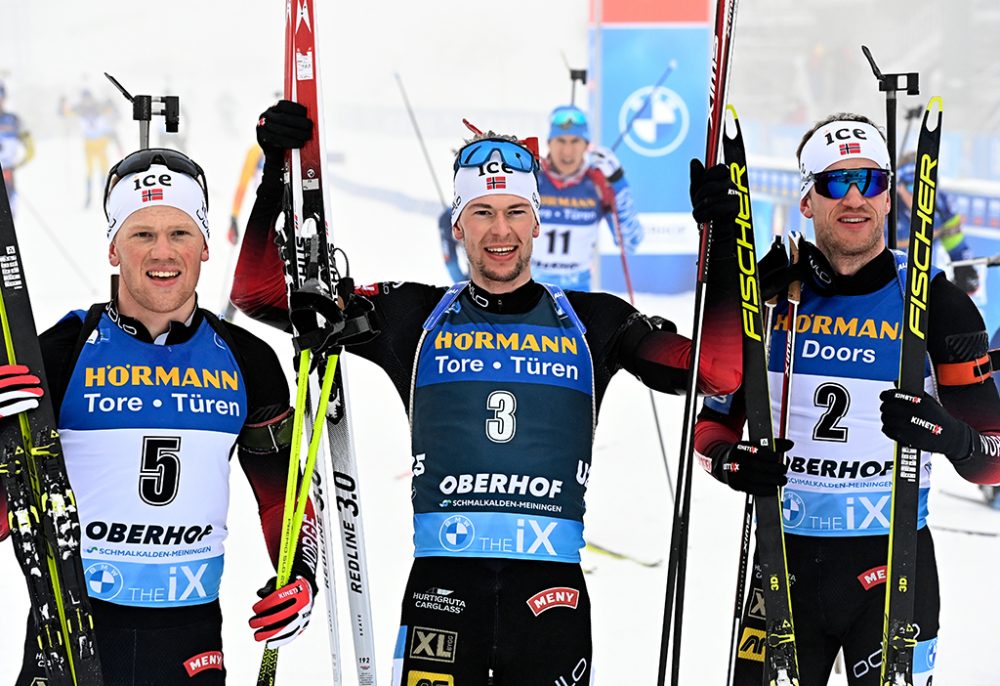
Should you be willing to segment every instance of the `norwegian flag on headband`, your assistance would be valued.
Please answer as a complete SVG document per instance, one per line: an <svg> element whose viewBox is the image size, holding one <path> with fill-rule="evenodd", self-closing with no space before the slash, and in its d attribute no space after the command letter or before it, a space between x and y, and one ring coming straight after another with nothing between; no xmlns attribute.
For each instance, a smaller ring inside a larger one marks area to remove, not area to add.
<svg viewBox="0 0 1000 686"><path fill-rule="evenodd" d="M144 190L142 193L142 202L157 201L163 201L163 190L158 188L156 189Z"/></svg>
<svg viewBox="0 0 1000 686"><path fill-rule="evenodd" d="M494 177L487 177L486 182L486 189L491 190L506 189L506 177L502 176L498 176Z"/></svg>
<svg viewBox="0 0 1000 686"><path fill-rule="evenodd" d="M846 143L839 146L840 154L842 155L857 154L861 154L861 148L860 143Z"/></svg>

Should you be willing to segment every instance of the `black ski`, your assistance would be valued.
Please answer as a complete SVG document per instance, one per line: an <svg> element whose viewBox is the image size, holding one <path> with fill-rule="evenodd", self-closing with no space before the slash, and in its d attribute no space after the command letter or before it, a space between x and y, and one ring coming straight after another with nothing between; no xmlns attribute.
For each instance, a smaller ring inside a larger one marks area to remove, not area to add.
<svg viewBox="0 0 1000 686"><path fill-rule="evenodd" d="M670 671L670 683L676 686L680 680L683 616L686 581L687 551L691 512L691 482L694 454L694 429L697 412L698 359L700 360L707 277L710 259L711 223L699 226L699 243L692 330L691 372L686 393L681 446L678 461L672 525L657 680L658 686L665 686ZM738 0L716 0L713 56L709 95L705 165L709 168L718 162L720 150L720 131L724 115L723 107L727 97L731 50Z"/></svg>
<svg viewBox="0 0 1000 686"><path fill-rule="evenodd" d="M769 446L774 446L774 432L771 410L762 310L763 305L758 273L745 149L736 110L730 105L726 109L732 116L731 127L723 127L723 144L724 158L730 169L731 178L740 195L740 210L736 222L737 230L736 241L740 283L743 363L743 388L746 395L747 428L749 440ZM799 683L795 637L793 625L781 508L780 488L774 497L755 497L757 554L763 577L763 587L766 621L765 684L790 685Z"/></svg>
<svg viewBox="0 0 1000 686"><path fill-rule="evenodd" d="M914 623L914 592L921 451L897 443L894 457L882 660L881 683L890 686L913 686L912 668L913 650L917 642L917 628ZM911 219L903 319L898 387L903 392L919 397L923 393L926 361L929 291L938 162L943 106L940 97L930 99L924 115L918 140L916 181Z"/></svg>
<svg viewBox="0 0 1000 686"><path fill-rule="evenodd" d="M80 553L80 528L75 499L68 480L44 368L11 211L3 182L0 176L0 324L3 340L2 363L24 365L41 379L45 394L37 409L0 420L0 477L7 494L10 530L16 557L26 578L39 647L50 685L94 686L103 683Z"/></svg>

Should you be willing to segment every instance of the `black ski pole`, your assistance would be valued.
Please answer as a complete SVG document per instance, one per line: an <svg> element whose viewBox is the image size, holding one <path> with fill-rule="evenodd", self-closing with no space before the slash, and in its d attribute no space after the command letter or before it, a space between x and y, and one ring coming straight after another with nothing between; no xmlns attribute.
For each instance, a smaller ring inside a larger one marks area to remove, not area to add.
<svg viewBox="0 0 1000 686"><path fill-rule="evenodd" d="M953 267L964 266L977 266L982 265L988 267L993 267L1000 266L1000 253L994 255L953 261L949 264Z"/></svg>
<svg viewBox="0 0 1000 686"><path fill-rule="evenodd" d="M37 208L23 194L19 194L19 201L33 216L51 243L78 277L82 284L89 284L90 277L86 274L76 260L58 237L56 233L44 218ZM91 285L87 285L92 295L96 295L99 292Z"/></svg>
<svg viewBox="0 0 1000 686"><path fill-rule="evenodd" d="M913 121L921 117L924 108L921 106L906 109L905 116L906 126L904 131L904 135L899 143L899 147L897 153L900 158L905 152L906 148L912 129Z"/></svg>
<svg viewBox="0 0 1000 686"><path fill-rule="evenodd" d="M890 159L891 183L895 184L896 160L896 115L897 93L904 90L908 95L919 95L919 74L915 72L884 74L880 70L867 46L862 46L862 50L871 67L879 86L879 90L886 93L886 127L887 145ZM892 202L890 206L888 218L888 247L894 250L897 246L896 202Z"/></svg>
<svg viewBox="0 0 1000 686"><path fill-rule="evenodd" d="M445 197L437 177L418 123L416 119L400 75L396 72L394 76L396 80L415 134L420 145L442 207L446 208L450 205L445 201Z"/></svg>
<svg viewBox="0 0 1000 686"><path fill-rule="evenodd" d="M418 122L407 95L404 85L398 72L393 74L396 80L416 137L419 143L440 202L444 211L448 211L450 205L446 200L436 174ZM460 254L464 256L464 249L454 238L447 227L440 227L441 233L441 240L443 257L446 265L458 265L459 271L463 273L463 278L467 278L467 270L460 269L464 258L460 260Z"/></svg>

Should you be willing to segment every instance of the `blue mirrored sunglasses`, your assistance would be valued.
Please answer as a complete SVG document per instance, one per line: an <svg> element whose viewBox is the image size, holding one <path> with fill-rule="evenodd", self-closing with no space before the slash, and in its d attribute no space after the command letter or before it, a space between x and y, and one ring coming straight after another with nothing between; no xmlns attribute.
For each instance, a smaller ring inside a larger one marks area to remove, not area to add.
<svg viewBox="0 0 1000 686"><path fill-rule="evenodd" d="M859 192L866 198L873 198L886 191L889 185L890 173L883 169L844 169L812 174L808 177L813 181L815 190L823 197L839 200L847 195L852 185L856 186Z"/></svg>
<svg viewBox="0 0 1000 686"><path fill-rule="evenodd" d="M570 126L583 126L587 124L586 116L581 111L573 109L564 109L554 112L551 118L551 124L555 126L567 128Z"/></svg>
<svg viewBox="0 0 1000 686"><path fill-rule="evenodd" d="M479 167L485 164L496 152L500 154L503 164L511 170L525 172L535 172L538 167L538 162L532 152L525 147L512 141L499 139L483 139L468 144L459 151L454 164L454 171L458 171L459 167Z"/></svg>

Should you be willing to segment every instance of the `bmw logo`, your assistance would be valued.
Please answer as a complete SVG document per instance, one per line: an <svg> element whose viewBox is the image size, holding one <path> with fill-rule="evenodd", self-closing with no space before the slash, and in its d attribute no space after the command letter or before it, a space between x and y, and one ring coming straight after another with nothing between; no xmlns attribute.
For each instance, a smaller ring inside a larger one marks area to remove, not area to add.
<svg viewBox="0 0 1000 686"><path fill-rule="evenodd" d="M475 530L472 520L462 515L453 515L443 522L439 531L439 541L444 548L452 552L460 552L471 546L475 538Z"/></svg>
<svg viewBox="0 0 1000 686"><path fill-rule="evenodd" d="M785 489L783 499L782 512L784 523L787 528L794 528L800 525L803 521L806 515L806 508L805 503L801 497L796 493Z"/></svg>
<svg viewBox="0 0 1000 686"><path fill-rule="evenodd" d="M85 571L88 592L92 596L104 600L111 600L120 593L124 586L122 574L115 566L104 562L98 562L89 566Z"/></svg>
<svg viewBox="0 0 1000 686"><path fill-rule="evenodd" d="M646 86L636 90L626 98L619 111L618 120L619 131L625 131L630 121L632 125L624 137L624 141L634 152L647 157L658 157L666 155L678 148L685 139L690 127L690 114L684 101L674 90L661 86Z"/></svg>

